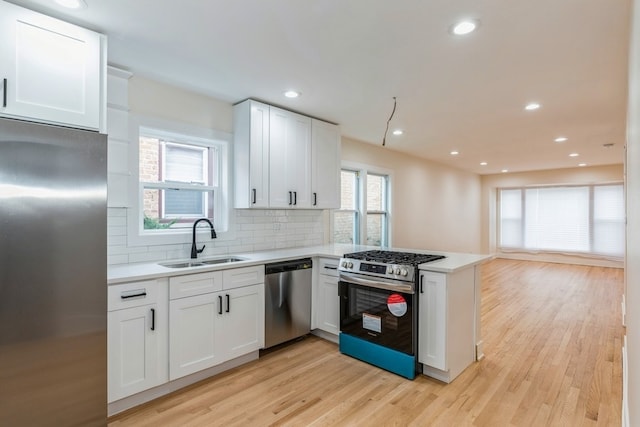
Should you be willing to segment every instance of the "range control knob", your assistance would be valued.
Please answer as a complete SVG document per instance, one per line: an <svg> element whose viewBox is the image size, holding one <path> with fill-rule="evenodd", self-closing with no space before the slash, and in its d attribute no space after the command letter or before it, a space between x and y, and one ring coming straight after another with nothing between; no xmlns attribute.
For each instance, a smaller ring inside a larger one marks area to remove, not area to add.
<svg viewBox="0 0 640 427"><path fill-rule="evenodd" d="M393 274L393 268L392 266L388 266L387 269L386 273L389 274Z"/></svg>
<svg viewBox="0 0 640 427"><path fill-rule="evenodd" d="M400 270L400 273L401 275L406 277L408 275L408 271L407 270L403 268L403 269Z"/></svg>
<svg viewBox="0 0 640 427"><path fill-rule="evenodd" d="M347 263L348 262L344 261L341 263L341 267L346 268L347 268Z"/></svg>
<svg viewBox="0 0 640 427"><path fill-rule="evenodd" d="M351 262L347 262L347 267L350 269L354 268L353 267L353 263Z"/></svg>
<svg viewBox="0 0 640 427"><path fill-rule="evenodd" d="M400 273L400 269L397 267L394 268L394 273L395 275L399 275Z"/></svg>

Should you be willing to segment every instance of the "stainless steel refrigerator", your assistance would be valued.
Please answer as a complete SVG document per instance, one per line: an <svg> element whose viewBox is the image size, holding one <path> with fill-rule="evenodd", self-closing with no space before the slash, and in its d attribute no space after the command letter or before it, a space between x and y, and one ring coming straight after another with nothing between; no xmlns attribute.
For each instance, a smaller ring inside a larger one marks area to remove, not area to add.
<svg viewBox="0 0 640 427"><path fill-rule="evenodd" d="M0 426L81 426L106 425L107 402L106 319L107 308L106 263L107 214L106 209L106 136L93 132L0 118Z"/></svg>

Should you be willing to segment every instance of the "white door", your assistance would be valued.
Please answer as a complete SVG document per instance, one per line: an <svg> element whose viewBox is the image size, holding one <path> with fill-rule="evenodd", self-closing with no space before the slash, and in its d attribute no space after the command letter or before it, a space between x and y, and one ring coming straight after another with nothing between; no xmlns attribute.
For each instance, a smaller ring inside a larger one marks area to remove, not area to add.
<svg viewBox="0 0 640 427"><path fill-rule="evenodd" d="M160 384L166 380L160 373L158 362L159 357L158 352L159 335L167 331L159 331L157 327L157 304L148 305L108 312L108 401L112 402Z"/></svg>
<svg viewBox="0 0 640 427"><path fill-rule="evenodd" d="M339 320L339 306L340 302L338 292L338 277L323 275L318 275L318 286L317 317L317 328L336 335L340 333Z"/></svg>
<svg viewBox="0 0 640 427"><path fill-rule="evenodd" d="M250 140L249 155L250 159L249 174L250 180L249 184L250 198L250 207L260 208L264 208L268 207L269 201L269 122L269 106L251 101L251 108Z"/></svg>
<svg viewBox="0 0 640 427"><path fill-rule="evenodd" d="M1 1L0 14L2 23L0 49L0 88L3 92L0 104L1 115L29 118L39 121L71 125L84 128L98 129L100 124L101 74L101 36L91 31Z"/></svg>
<svg viewBox="0 0 640 427"><path fill-rule="evenodd" d="M341 145L339 127L332 124L313 119L312 122L312 135L311 139L312 145L312 181L311 206L315 208L326 209L335 209L340 208L340 149Z"/></svg>
<svg viewBox="0 0 640 427"><path fill-rule="evenodd" d="M207 294L172 300L169 304L170 315L169 338L169 371L170 381L216 365L222 361L221 347L215 331L219 313L223 312L222 301L222 294L218 293Z"/></svg>
<svg viewBox="0 0 640 427"><path fill-rule="evenodd" d="M225 347L225 361L250 353L264 347L264 284L256 285L233 289L223 292L224 306L223 314L218 316L222 321L218 323L221 336L220 342Z"/></svg>
<svg viewBox="0 0 640 427"><path fill-rule="evenodd" d="M447 370L446 357L447 321L446 323L447 306L446 276L440 273L424 272L420 272L419 299L419 347L418 358L419 362L443 371Z"/></svg>
<svg viewBox="0 0 640 427"><path fill-rule="evenodd" d="M269 198L271 207L294 208L310 208L311 146L311 119L307 117L270 106L270 187Z"/></svg>

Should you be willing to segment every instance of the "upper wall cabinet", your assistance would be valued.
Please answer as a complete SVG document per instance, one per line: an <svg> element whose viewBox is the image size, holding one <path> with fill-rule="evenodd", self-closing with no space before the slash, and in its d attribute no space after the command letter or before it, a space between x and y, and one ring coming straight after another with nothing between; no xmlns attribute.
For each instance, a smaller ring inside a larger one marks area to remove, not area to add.
<svg viewBox="0 0 640 427"><path fill-rule="evenodd" d="M270 182L269 187L270 207L277 208L311 208L311 203L310 197L311 183L311 119L302 115L270 106L270 153L269 172Z"/></svg>
<svg viewBox="0 0 640 427"><path fill-rule="evenodd" d="M269 208L269 151L270 109L268 105L251 100L249 100L234 106L234 151L235 191L235 208Z"/></svg>
<svg viewBox="0 0 640 427"><path fill-rule="evenodd" d="M338 126L252 100L248 100L234 106L235 208L246 208L327 209L339 207L340 147L340 136Z"/></svg>
<svg viewBox="0 0 640 427"><path fill-rule="evenodd" d="M311 180L312 186L311 203L314 208L327 209L339 209L341 204L340 195L340 178L341 144L339 127L335 125L318 120L313 119L311 124L312 134L312 175Z"/></svg>
<svg viewBox="0 0 640 427"><path fill-rule="evenodd" d="M98 33L4 2L0 1L0 115L42 122L96 130L104 130L104 97L106 61L103 55L106 38Z"/></svg>

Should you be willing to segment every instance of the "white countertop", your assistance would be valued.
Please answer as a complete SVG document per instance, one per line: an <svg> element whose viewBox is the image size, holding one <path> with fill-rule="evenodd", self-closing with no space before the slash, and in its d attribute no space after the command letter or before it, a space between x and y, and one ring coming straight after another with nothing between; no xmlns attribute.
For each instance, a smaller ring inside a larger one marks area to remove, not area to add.
<svg viewBox="0 0 640 427"><path fill-rule="evenodd" d="M203 272L250 266L292 259L310 257L321 257L340 258L343 254L348 253L376 249L381 249L378 247L342 244L327 245L284 249L245 253L235 253L228 256L243 258L245 260L231 263L181 268L171 268L160 265L156 262L115 265L108 267L107 276L107 281L109 285L135 281ZM420 269L437 272L450 273L464 269L483 262L492 257L484 254L452 253L448 252L395 248L384 250L391 250L446 255L445 259L419 265ZM163 263L189 261L184 259L159 261ZM223 258L226 256L219 256L211 258Z"/></svg>

